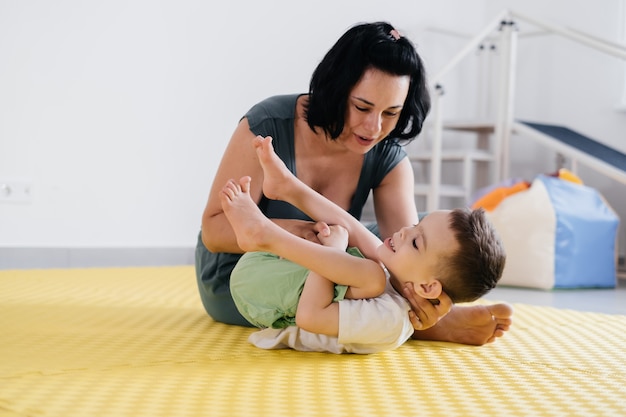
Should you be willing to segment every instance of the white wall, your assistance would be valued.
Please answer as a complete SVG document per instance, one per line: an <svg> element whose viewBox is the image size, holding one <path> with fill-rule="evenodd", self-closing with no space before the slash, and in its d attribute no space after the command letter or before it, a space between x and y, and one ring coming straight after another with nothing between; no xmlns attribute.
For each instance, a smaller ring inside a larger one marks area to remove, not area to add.
<svg viewBox="0 0 626 417"><path fill-rule="evenodd" d="M34 185L31 204L0 203L0 247L100 247L194 247L201 214L219 158L239 118L253 104L268 95L307 91L310 74L328 48L348 27L360 21L389 20L417 42L425 55L428 47L415 39L421 28L433 21L461 27L481 20L482 0L468 6L464 0L428 1L403 0L384 6L378 1L243 1L213 2L197 0L23 1L0 0L0 179L28 180Z"/></svg>
<svg viewBox="0 0 626 417"><path fill-rule="evenodd" d="M567 1L425 0L401 0L383 6L378 0L297 2L287 0L211 2L196 0L132 0L88 1L0 0L0 179L24 179L33 183L33 198L30 204L0 203L0 251L5 248L142 248L193 247L206 197L221 154L239 118L253 104L268 95L306 91L311 72L332 43L350 26L359 21L389 20L416 42L431 74L437 71L463 42L426 30L431 27L442 27L473 34L500 9L509 7L610 38L615 35L615 16L610 11L619 5L619 0L606 0L600 10L592 0L571 4ZM623 151L624 114L611 109L621 97L624 70L581 47L584 60L562 58L570 67L590 62L602 72L598 79L582 82L577 75L562 87L532 78L537 70L532 49L519 72L528 77L519 88L520 113L534 119L544 115L593 135ZM472 114L474 103L459 99L448 107L456 114ZM547 63L551 79L562 78L553 61ZM544 172L524 159L520 163L529 172ZM547 56L562 47L555 41L549 41ZM454 82L471 86L466 74L459 74ZM581 86L577 98L568 97L572 85ZM548 86L549 93L537 93L537 83ZM590 100L604 111L586 110ZM562 95L565 103L553 104Z"/></svg>

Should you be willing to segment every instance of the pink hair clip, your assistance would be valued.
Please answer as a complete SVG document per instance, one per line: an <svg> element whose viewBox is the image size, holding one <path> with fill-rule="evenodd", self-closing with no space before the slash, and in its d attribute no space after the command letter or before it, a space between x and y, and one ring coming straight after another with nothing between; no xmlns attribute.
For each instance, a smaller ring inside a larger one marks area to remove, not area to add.
<svg viewBox="0 0 626 417"><path fill-rule="evenodd" d="M393 29L390 31L390 35L396 40L399 40L401 36L399 32L395 29Z"/></svg>

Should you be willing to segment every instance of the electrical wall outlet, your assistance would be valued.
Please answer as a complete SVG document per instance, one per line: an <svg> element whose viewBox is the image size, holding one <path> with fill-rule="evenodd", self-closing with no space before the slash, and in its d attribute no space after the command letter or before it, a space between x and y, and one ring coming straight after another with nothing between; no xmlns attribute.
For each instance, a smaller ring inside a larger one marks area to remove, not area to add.
<svg viewBox="0 0 626 417"><path fill-rule="evenodd" d="M32 202L32 184L27 181L0 180L0 203L6 202L7 203L28 203Z"/></svg>

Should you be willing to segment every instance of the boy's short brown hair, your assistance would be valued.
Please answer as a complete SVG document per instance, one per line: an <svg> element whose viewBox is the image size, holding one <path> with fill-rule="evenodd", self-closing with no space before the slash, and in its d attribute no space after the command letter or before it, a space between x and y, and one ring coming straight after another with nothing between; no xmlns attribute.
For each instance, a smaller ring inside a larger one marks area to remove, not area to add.
<svg viewBox="0 0 626 417"><path fill-rule="evenodd" d="M452 210L450 217L450 226L454 234L459 246L457 250L441 259L438 275L444 290L454 303L474 301L481 297L494 288L501 277L505 264L506 254L502 242L494 227L486 217L484 209L471 210L467 208L460 208Z"/></svg>

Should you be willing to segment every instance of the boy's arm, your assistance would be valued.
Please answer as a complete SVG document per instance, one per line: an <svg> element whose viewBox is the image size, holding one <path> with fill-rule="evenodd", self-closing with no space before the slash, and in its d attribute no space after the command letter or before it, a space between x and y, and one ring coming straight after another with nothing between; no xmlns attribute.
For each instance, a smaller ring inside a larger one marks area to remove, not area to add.
<svg viewBox="0 0 626 417"><path fill-rule="evenodd" d="M311 242L296 236L276 226L275 236L262 250L270 252L287 259L304 267L309 270L318 274L334 283L351 287L352 298L368 298L378 296L384 291L386 280L384 269L378 261L354 256L345 251Z"/></svg>
<svg viewBox="0 0 626 417"><path fill-rule="evenodd" d="M299 300L295 319L297 326L309 332L337 337L339 328L339 303L333 302L335 284L317 273L310 271L305 282L301 296Z"/></svg>
<svg viewBox="0 0 626 417"><path fill-rule="evenodd" d="M333 247L343 252L347 250L349 238L347 230L343 226L337 225L329 225L330 233L327 235L323 235L318 232L318 237L321 244L327 247ZM362 285L363 282L370 282L368 278L359 277L359 285L349 285L344 298L355 299L371 298L378 296L383 289L379 290L378 286L369 285ZM315 301L323 298L323 294L314 296ZM334 288L332 292L331 302L334 295ZM353 281L351 277L349 281ZM345 282L349 282L347 278ZM351 276L355 274L350 274Z"/></svg>
<svg viewBox="0 0 626 417"><path fill-rule="evenodd" d="M359 221L346 211L327 198L316 192L298 179L294 177L300 184L293 189L294 193L288 197L288 202L295 206L316 221L321 221L329 224L337 224L343 226L348 230L350 246L358 247L366 258L378 261L378 256L375 250L382 244L381 240Z"/></svg>

